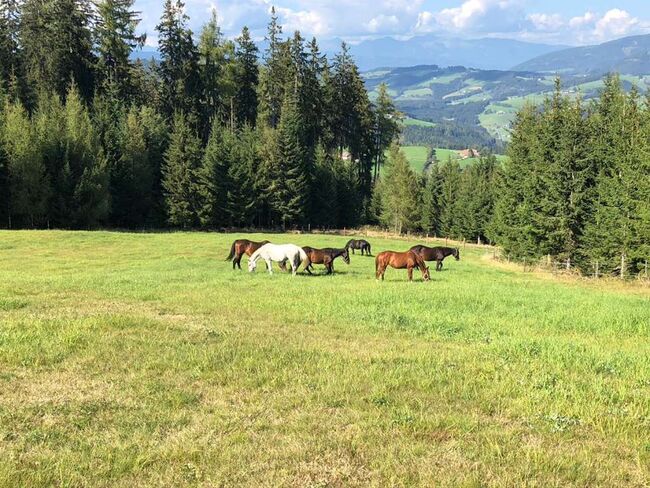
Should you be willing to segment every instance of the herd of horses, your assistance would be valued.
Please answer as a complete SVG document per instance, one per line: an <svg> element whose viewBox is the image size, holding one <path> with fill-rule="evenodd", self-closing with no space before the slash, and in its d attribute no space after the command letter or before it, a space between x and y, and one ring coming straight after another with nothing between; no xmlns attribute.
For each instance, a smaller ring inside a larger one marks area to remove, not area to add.
<svg viewBox="0 0 650 488"><path fill-rule="evenodd" d="M248 271L252 273L256 269L258 261L262 260L266 262L268 273L273 274L272 263L277 262L282 271L288 271L287 264L295 276L300 266L311 275L314 264L323 264L327 275L334 273L334 261L340 257L346 264L350 263L350 249L354 255L355 250L359 250L361 255L372 256L370 243L362 239L358 240L354 239L349 240L343 248L325 248L319 249L307 246L302 247L292 244L274 244L269 241L256 242L245 239L237 239L233 243L226 261L232 261L233 269L241 268L241 260L244 255L248 256ZM425 265L427 261L436 261L436 271L441 271L444 259L449 256L453 256L456 260L460 259L459 249L447 247L429 247L422 245L417 245L404 252L384 251L378 254L375 259L376 279L383 280L386 269L390 266L396 269L406 269L409 281L413 280L413 271L416 267L422 274L423 280L430 280L429 266Z"/></svg>

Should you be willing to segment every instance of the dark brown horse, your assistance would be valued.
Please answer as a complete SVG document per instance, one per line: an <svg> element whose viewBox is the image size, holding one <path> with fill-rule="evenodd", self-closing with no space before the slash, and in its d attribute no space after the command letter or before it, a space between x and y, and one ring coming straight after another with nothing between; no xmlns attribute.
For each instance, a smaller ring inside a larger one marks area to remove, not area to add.
<svg viewBox="0 0 650 488"><path fill-rule="evenodd" d="M257 249L270 242L268 241L256 242L245 239L238 239L233 242L228 257L224 260L228 261L232 260L234 270L236 265L241 270L240 262L244 254L250 257Z"/></svg>
<svg viewBox="0 0 650 488"><path fill-rule="evenodd" d="M369 242L362 239L358 240L352 239L346 243L345 248L348 249L352 249L352 253L355 254L355 249L360 250L362 255L364 255L364 251L368 256L371 256L371 246Z"/></svg>
<svg viewBox="0 0 650 488"><path fill-rule="evenodd" d="M413 280L413 268L418 268L422 273L423 281L430 281L430 276L429 269L423 259L418 255L411 251L402 252L384 251L377 255L375 262L376 264L376 279L380 278L384 281L384 275L387 267L390 266L396 269L407 269L409 282Z"/></svg>
<svg viewBox="0 0 650 488"><path fill-rule="evenodd" d="M309 263L304 269L311 275L311 264L324 264L327 271L326 274L332 274L333 270L333 262L338 257L342 257L346 264L350 263L349 253L347 248L340 249L330 248L317 249L307 246L302 248L309 258Z"/></svg>
<svg viewBox="0 0 650 488"><path fill-rule="evenodd" d="M448 256L453 256L457 261L460 259L459 248L441 247L435 247L431 248L423 245L416 245L409 249L418 254L424 261L437 261L436 267L436 271L441 271L443 264L443 260Z"/></svg>

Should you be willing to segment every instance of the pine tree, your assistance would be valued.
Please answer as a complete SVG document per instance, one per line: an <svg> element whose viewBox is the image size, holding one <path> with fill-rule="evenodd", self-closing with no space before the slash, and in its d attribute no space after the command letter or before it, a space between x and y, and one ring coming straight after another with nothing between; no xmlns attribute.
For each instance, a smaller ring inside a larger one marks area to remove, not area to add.
<svg viewBox="0 0 650 488"><path fill-rule="evenodd" d="M440 182L440 193L438 201L439 215L439 231L441 236L450 237L456 236L457 232L457 216L454 209L454 205L456 201L460 187L461 181L461 169L457 159L450 158L440 166L439 174Z"/></svg>
<svg viewBox="0 0 650 488"><path fill-rule="evenodd" d="M380 169L383 163L384 153L396 139L399 135L400 129L398 122L399 114L388 92L387 85L383 83L379 85L377 98L375 102L375 114L376 118L375 135L377 143L374 173L374 178L378 177Z"/></svg>
<svg viewBox="0 0 650 488"><path fill-rule="evenodd" d="M92 6L89 0L26 0L22 10L21 35L25 57L25 66L27 78L35 89L55 92L64 100L71 81L75 83L80 94L86 100L90 99L94 90L94 75L93 68L96 62L93 52L92 34L90 29L92 13Z"/></svg>
<svg viewBox="0 0 650 488"><path fill-rule="evenodd" d="M49 193L49 187L44 166L38 145L34 144L35 136L34 131L27 113L23 106L18 102L11 104L7 104L5 110L4 144L7 157L7 166L10 189L10 200L9 217L11 222L10 226L25 226L34 227L41 224L46 211L46 206Z"/></svg>
<svg viewBox="0 0 650 488"><path fill-rule="evenodd" d="M145 225L150 218L152 210L153 171L149 157L145 130L139 109L133 106L122 123L124 127L121 132L120 147L120 157L111 172L111 220L113 224L122 227L133 228Z"/></svg>
<svg viewBox="0 0 650 488"><path fill-rule="evenodd" d="M21 49L20 30L20 2L17 0L4 0L0 6L0 90L10 92L10 88L15 91L12 95L17 98L29 109L31 100L29 90L26 82L24 60L23 53Z"/></svg>
<svg viewBox="0 0 650 488"><path fill-rule="evenodd" d="M133 10L134 0L100 0L96 5L98 20L94 27L94 31L99 55L98 68L103 84L115 84L121 100L129 100L133 95L133 66L129 58L132 51L143 46L147 35L136 35L136 30L140 20L139 13Z"/></svg>
<svg viewBox="0 0 650 488"><path fill-rule="evenodd" d="M306 215L308 200L308 176L306 172L303 145L304 130L295 97L288 91L282 107L282 115L276 135L276 153L271 175L270 191L272 208L278 220L284 227L303 223Z"/></svg>
<svg viewBox="0 0 650 488"><path fill-rule="evenodd" d="M275 129L279 125L283 102L288 81L289 69L291 62L289 50L289 43L281 41L282 27L279 23L275 8L271 8L271 19L268 26L266 39L268 46L264 56L266 64L260 74L259 92L259 104L258 113L263 123L268 126Z"/></svg>
<svg viewBox="0 0 650 488"><path fill-rule="evenodd" d="M248 28L244 27L241 34L237 39L237 48L235 54L235 58L237 63L236 80L235 85L237 89L235 97L236 118L239 126L246 124L253 128L256 122L258 101L257 88L259 79L258 54L258 48L251 38Z"/></svg>
<svg viewBox="0 0 650 488"><path fill-rule="evenodd" d="M216 11L213 10L211 20L202 28L198 48L200 59L200 67L203 93L201 104L203 108L203 119L205 126L209 127L212 119L218 116L223 120L227 120L230 125L234 125L234 100L236 89L236 68L234 43L224 38L217 20Z"/></svg>
<svg viewBox="0 0 650 488"><path fill-rule="evenodd" d="M412 170L406 157L397 144L393 144L390 149L389 162L382 178L381 189L381 203L382 207L381 222L386 226L391 228L398 234L405 230L415 230L418 225L418 217L419 187L417 177Z"/></svg>
<svg viewBox="0 0 650 488"><path fill-rule="evenodd" d="M188 118L197 117L199 113L199 101L201 90L201 83L199 69L199 54L192 37L192 32L187 28L188 18L184 11L184 3L180 0L166 0L161 20L156 29L159 34L159 49L161 57L159 68L162 90L161 94L163 113L170 118L177 110L185 113Z"/></svg>
<svg viewBox="0 0 650 488"><path fill-rule="evenodd" d="M229 172L230 167L235 164L235 152L236 142L234 136L223 126L219 120L214 119L210 136L204 153L200 175L200 181L203 204L200 216L202 225L206 227L221 227L229 225L231 220L228 205L228 193L231 187Z"/></svg>
<svg viewBox="0 0 650 488"><path fill-rule="evenodd" d="M313 192L313 211L312 216L314 225L322 227L331 228L336 226L338 213L337 180L334 168L333 159L320 144L316 149L315 158L315 170Z"/></svg>
<svg viewBox="0 0 650 488"><path fill-rule="evenodd" d="M140 107L138 116L144 132L145 143L149 165L152 173L152 188L151 203L152 207L148 219L150 224L156 226L164 226L167 220L164 199L164 193L162 185L162 169L164 165L164 155L167 149L169 136L169 128L162 115L150 107L146 106Z"/></svg>
<svg viewBox="0 0 650 488"><path fill-rule="evenodd" d="M168 218L168 222L173 225L185 228L198 226L200 222L199 218L202 207L202 199L199 175L201 166L202 152L199 138L191 128L186 117L179 112L174 118L171 138L164 159L164 165L162 169L163 181L162 181Z"/></svg>
<svg viewBox="0 0 650 488"><path fill-rule="evenodd" d="M64 148L64 161L61 179L61 189L64 208L69 212L68 225L85 228L95 227L107 218L110 210L109 175L109 170L106 159L89 113L85 106L75 85L73 83L67 93L64 113L65 125Z"/></svg>
<svg viewBox="0 0 650 488"><path fill-rule="evenodd" d="M250 226L254 225L256 213L259 203L259 197L255 188L255 180L259 163L259 150L256 132L250 126L245 125L236 135L234 146L234 158L227 175L230 186L228 193L228 212L233 226Z"/></svg>
<svg viewBox="0 0 650 488"><path fill-rule="evenodd" d="M441 191L441 180L437 161L433 160L429 165L424 175L424 186L422 190L422 209L420 223L420 228L428 234L436 235L440 235L440 224L439 220L440 216L439 200Z"/></svg>

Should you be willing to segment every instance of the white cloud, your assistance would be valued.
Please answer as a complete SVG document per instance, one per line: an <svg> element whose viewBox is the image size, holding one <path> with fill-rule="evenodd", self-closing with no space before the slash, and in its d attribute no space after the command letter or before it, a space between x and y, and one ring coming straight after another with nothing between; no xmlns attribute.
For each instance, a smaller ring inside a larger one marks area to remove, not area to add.
<svg viewBox="0 0 650 488"><path fill-rule="evenodd" d="M394 29L399 26L399 22L398 18L394 15L387 16L383 14L375 17L365 24L366 29L371 33L383 32L390 31Z"/></svg>
<svg viewBox="0 0 650 488"><path fill-rule="evenodd" d="M601 19L596 22L594 33L597 38L606 39L623 36L635 30L639 23L639 19L633 17L626 11L618 9L611 9Z"/></svg>
<svg viewBox="0 0 650 488"><path fill-rule="evenodd" d="M531 22L536 30L543 31L555 31L559 29L564 26L564 21L562 17L558 14L552 14L534 13L529 15L528 15L527 19Z"/></svg>
<svg viewBox="0 0 650 488"><path fill-rule="evenodd" d="M280 16L284 24L284 32L289 33L297 30L307 33L311 35L320 36L326 35L330 32L330 28L326 18L322 13L312 10L293 11L292 9L279 7L276 10Z"/></svg>
<svg viewBox="0 0 650 488"><path fill-rule="evenodd" d="M595 24L597 17L593 12L588 11L582 16L578 16L574 17L569 20L569 26L572 28L579 28Z"/></svg>

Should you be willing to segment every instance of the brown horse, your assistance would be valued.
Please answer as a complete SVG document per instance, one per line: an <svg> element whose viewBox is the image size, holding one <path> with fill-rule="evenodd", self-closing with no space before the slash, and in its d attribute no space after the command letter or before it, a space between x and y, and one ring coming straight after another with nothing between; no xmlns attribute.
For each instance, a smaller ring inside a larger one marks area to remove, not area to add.
<svg viewBox="0 0 650 488"><path fill-rule="evenodd" d="M233 242L228 257L224 260L228 261L232 260L234 270L236 265L241 271L241 267L240 263L243 256L245 253L249 258L257 249L270 242L268 241L256 242L245 239L238 239Z"/></svg>
<svg viewBox="0 0 650 488"><path fill-rule="evenodd" d="M332 274L333 270L333 262L337 257L341 256L346 264L350 263L349 253L347 248L340 249L330 248L317 249L307 246L303 248L309 259L309 263L304 269L311 275L311 264L324 264L327 271L326 274Z"/></svg>
<svg viewBox="0 0 650 488"><path fill-rule="evenodd" d="M414 252L420 256L424 261L437 261L436 267L436 271L441 271L443 264L443 260L448 256L453 256L457 261L460 259L459 248L441 247L433 247L433 248L421 245L417 245L410 248L410 251Z"/></svg>
<svg viewBox="0 0 650 488"><path fill-rule="evenodd" d="M423 281L430 281L430 276L429 269L423 259L418 255L411 251L402 252L384 251L377 255L375 262L376 264L376 279L380 278L384 281L384 275L387 267L390 266L396 269L407 269L409 282L413 280L413 268L418 268L422 273Z"/></svg>

